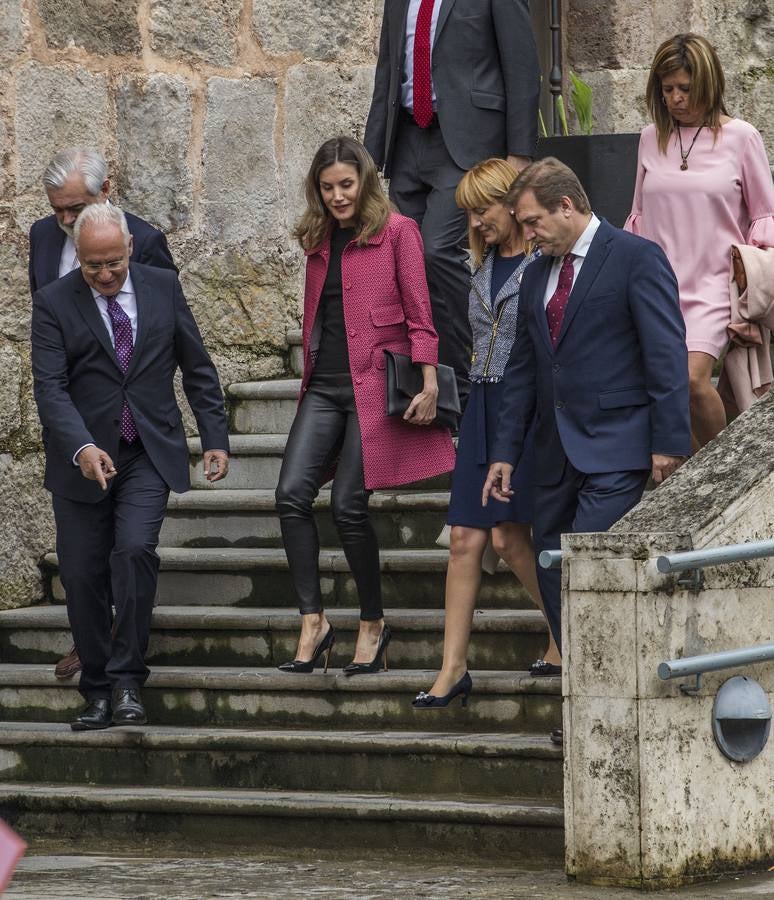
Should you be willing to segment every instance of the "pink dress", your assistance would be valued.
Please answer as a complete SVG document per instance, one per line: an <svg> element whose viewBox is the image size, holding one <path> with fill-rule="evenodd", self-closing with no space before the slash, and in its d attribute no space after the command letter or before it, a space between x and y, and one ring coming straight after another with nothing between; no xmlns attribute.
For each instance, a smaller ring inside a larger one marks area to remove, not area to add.
<svg viewBox="0 0 774 900"><path fill-rule="evenodd" d="M666 254L677 276L681 307L686 325L688 351L703 351L718 359L728 342L727 328L731 317L729 280L731 244L748 244L767 247L774 246L774 183L761 136L755 128L743 120L733 119L721 127L716 140L711 130L705 128L700 132L688 158L688 170L682 171L677 133L671 136L665 155L659 152L655 127L650 124L641 134L638 157L638 171L632 210L624 228L659 244ZM696 131L685 127L682 133L684 151L688 149Z"/></svg>

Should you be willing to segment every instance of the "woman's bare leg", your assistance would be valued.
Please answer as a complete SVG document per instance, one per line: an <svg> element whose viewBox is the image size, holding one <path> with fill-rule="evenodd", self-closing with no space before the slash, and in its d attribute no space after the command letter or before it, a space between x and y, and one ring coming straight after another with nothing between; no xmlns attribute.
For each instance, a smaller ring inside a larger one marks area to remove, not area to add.
<svg viewBox="0 0 774 900"><path fill-rule="evenodd" d="M538 584L535 561L535 557L529 524L510 522L503 522L494 527L492 531L493 546L496 552L516 576L545 617L545 611ZM545 661L554 665L561 665L561 656L550 629L548 629L549 641L548 648L542 657Z"/></svg>
<svg viewBox="0 0 774 900"><path fill-rule="evenodd" d="M700 449L726 427L727 421L723 402L711 381L712 373L715 360L711 355L700 351L689 351L688 358L690 389L690 406L692 435L695 449Z"/></svg>

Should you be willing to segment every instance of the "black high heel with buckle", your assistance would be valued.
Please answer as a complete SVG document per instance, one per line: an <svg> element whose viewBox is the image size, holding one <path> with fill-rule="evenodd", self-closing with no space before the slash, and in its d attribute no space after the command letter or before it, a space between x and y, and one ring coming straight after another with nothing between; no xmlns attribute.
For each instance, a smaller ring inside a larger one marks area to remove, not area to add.
<svg viewBox="0 0 774 900"><path fill-rule="evenodd" d="M312 658L307 661L296 659L289 661L278 666L279 671L298 673L309 673L313 672L319 658L325 653L324 674L327 673L328 666L331 650L335 642L335 630L329 622L329 629L315 649Z"/></svg>
<svg viewBox="0 0 774 900"><path fill-rule="evenodd" d="M382 670L387 671L387 647L391 639L391 630L386 623L382 630L376 652L374 657L369 663L357 663L353 661L343 667L343 673L348 676L359 674L375 673ZM382 658L384 661L382 665Z"/></svg>
<svg viewBox="0 0 774 900"><path fill-rule="evenodd" d="M412 702L412 706L417 709L425 709L446 707L456 696L461 695L461 704L463 707L467 706L468 697L472 690L472 678L467 670L464 674L446 695L440 697L424 692L420 692Z"/></svg>

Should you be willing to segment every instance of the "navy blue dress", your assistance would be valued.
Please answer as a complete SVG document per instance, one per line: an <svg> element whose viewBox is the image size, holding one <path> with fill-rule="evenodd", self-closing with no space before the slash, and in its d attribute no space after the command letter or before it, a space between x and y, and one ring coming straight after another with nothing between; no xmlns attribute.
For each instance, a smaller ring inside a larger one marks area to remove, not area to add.
<svg viewBox="0 0 774 900"><path fill-rule="evenodd" d="M531 431L527 436L522 457L512 476L513 497L506 504L490 497L487 507L482 507L481 498L483 487L489 468L489 448L494 444L504 382L473 382L468 401L460 426L459 439L447 520L448 524L484 529L490 529L501 522L531 523L533 516L534 448ZM504 258L497 256L494 263L490 296L494 297L524 257Z"/></svg>

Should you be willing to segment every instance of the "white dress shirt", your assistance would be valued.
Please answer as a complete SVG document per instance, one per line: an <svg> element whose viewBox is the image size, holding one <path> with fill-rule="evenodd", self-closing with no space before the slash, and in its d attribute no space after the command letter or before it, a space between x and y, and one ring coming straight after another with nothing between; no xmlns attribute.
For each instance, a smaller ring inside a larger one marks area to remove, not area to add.
<svg viewBox="0 0 774 900"><path fill-rule="evenodd" d="M76 249L72 238L67 234L61 253L58 275L60 278L79 267L79 264L76 253Z"/></svg>
<svg viewBox="0 0 774 900"><path fill-rule="evenodd" d="M600 225L600 220L593 212L588 224L569 252L574 255L573 266L573 289L576 283L584 261L596 232ZM561 267L564 257L559 255L554 260L549 276L542 304L547 307L549 300L557 289Z"/></svg>
<svg viewBox="0 0 774 900"><path fill-rule="evenodd" d="M410 0L407 16L406 27L406 38L404 64L404 78L401 89L401 103L409 112L413 112L413 95L414 41L417 21L421 0ZM431 52L431 67L432 65L432 49L434 45L437 23L442 0L435 0L432 13L430 38ZM433 109L436 110L436 92L433 84L432 93Z"/></svg>

